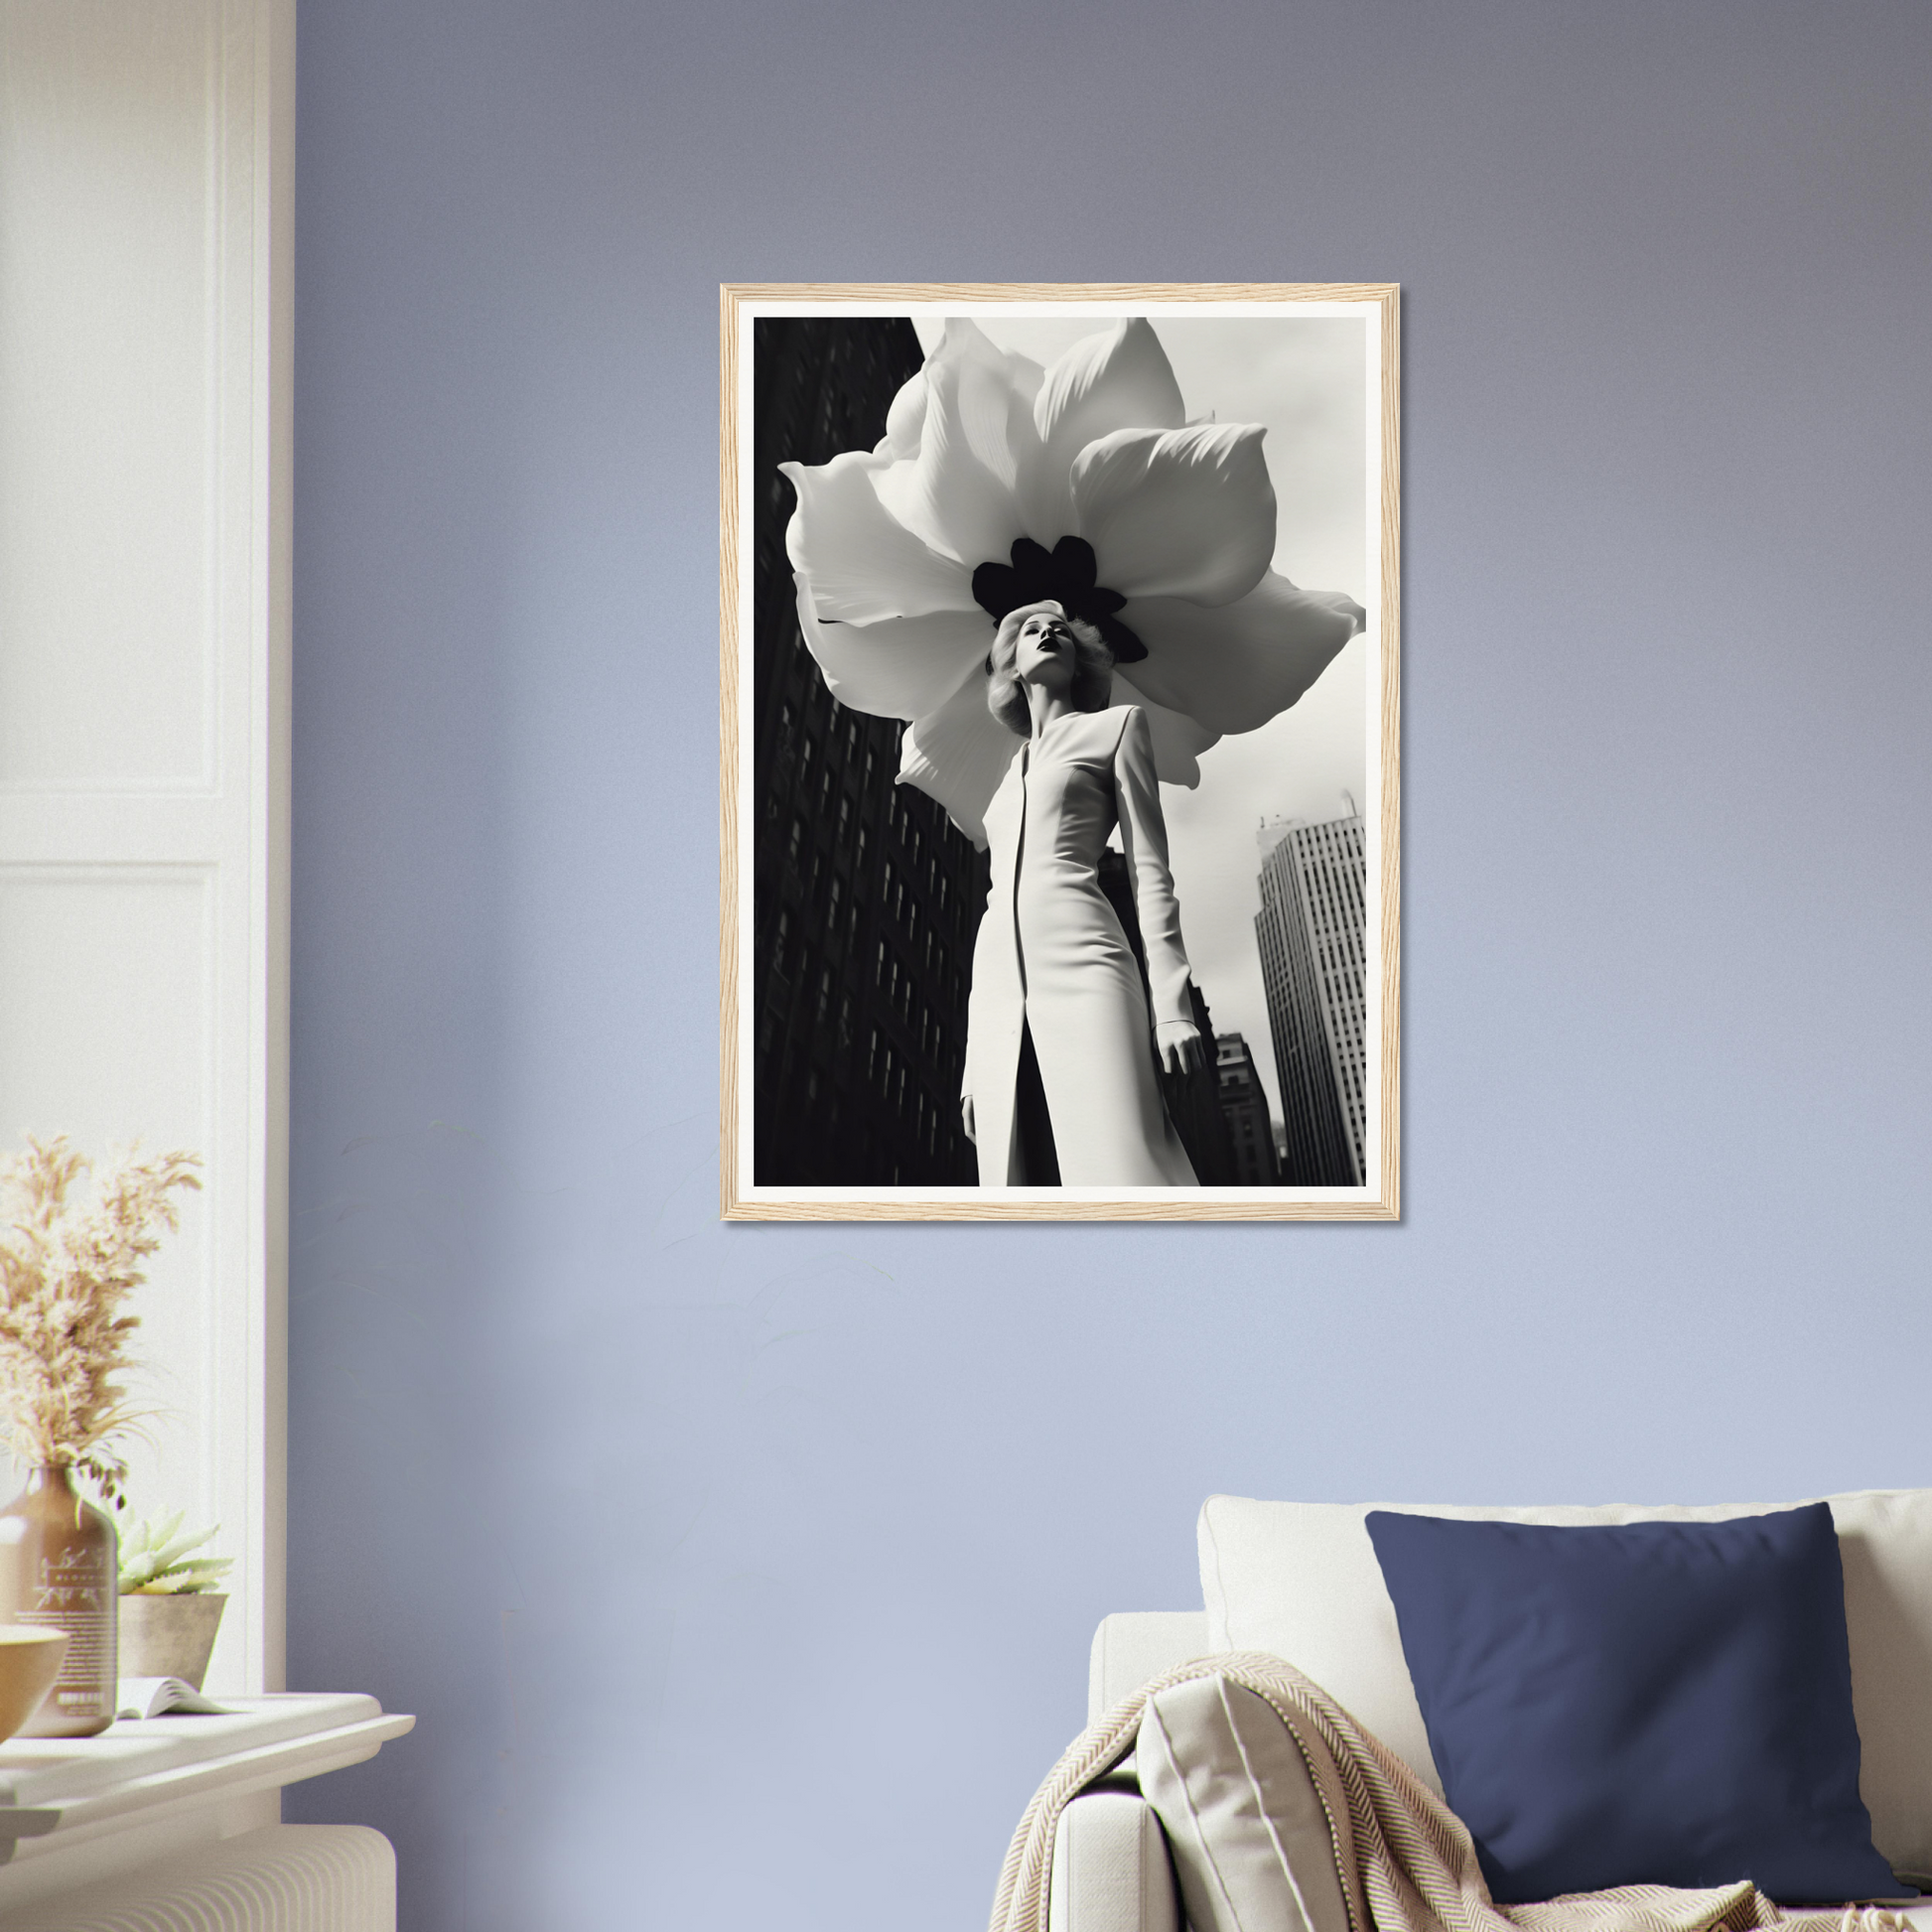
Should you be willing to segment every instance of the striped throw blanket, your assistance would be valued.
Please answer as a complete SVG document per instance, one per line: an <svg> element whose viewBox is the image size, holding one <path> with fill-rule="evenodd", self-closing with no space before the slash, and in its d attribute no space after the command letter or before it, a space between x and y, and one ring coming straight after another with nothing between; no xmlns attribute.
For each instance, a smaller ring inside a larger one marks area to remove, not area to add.
<svg viewBox="0 0 1932 1932"><path fill-rule="evenodd" d="M1300 1746L1326 1813L1334 1863L1353 1932L1746 1932L1775 1925L1815 1932L1908 1932L1908 1921L1880 1906L1788 1912L1744 1882L1703 1891L1642 1884L1502 1908L1490 1900L1467 1829L1399 1759L1300 1671L1273 1655L1245 1652L1200 1659L1166 1674L1108 1712L1074 1741L1036 1792L1015 1834L1002 1872L989 1932L1046 1932L1049 1864L1058 1814L1085 1784L1119 1760L1134 1742L1148 1698L1171 1685L1216 1675L1256 1693L1275 1710Z"/></svg>

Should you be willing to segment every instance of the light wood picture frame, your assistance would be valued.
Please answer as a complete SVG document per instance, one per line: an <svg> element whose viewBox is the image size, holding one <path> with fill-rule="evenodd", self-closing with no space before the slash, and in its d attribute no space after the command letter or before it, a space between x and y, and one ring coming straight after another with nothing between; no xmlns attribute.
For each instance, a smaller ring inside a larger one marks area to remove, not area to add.
<svg viewBox="0 0 1932 1932"><path fill-rule="evenodd" d="M730 284L721 291L721 1195L725 1219L1393 1220L1400 1216L1399 334L1395 284ZM1129 850L1086 857L1052 914L1099 922L1052 951L1038 852L1078 818L1041 820L1056 759ZM1083 666L1059 712L1017 684L1019 712L989 710L985 658L1050 597L1034 625ZM1139 997L1145 1067L1093 1047L1094 949L1108 955L1111 1041L1135 1036L1120 1003ZM991 864L998 914L972 976ZM1123 938L1139 968L1139 996L1123 991ZM960 1091L985 1088L969 1124Z"/></svg>

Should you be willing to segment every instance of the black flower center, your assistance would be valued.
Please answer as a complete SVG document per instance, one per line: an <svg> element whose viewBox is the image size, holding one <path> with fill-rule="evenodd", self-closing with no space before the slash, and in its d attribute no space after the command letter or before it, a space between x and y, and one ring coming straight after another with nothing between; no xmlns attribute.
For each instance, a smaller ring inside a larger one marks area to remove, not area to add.
<svg viewBox="0 0 1932 1932"><path fill-rule="evenodd" d="M1022 536L1011 547L1012 565L984 562L972 572L973 598L998 622L1016 609L1047 601L1057 602L1070 619L1081 619L1099 630L1118 663L1132 663L1148 656L1144 642L1115 616L1127 601L1123 594L1096 585L1097 564L1094 551L1086 540L1070 535L1060 538L1050 553L1037 542Z"/></svg>

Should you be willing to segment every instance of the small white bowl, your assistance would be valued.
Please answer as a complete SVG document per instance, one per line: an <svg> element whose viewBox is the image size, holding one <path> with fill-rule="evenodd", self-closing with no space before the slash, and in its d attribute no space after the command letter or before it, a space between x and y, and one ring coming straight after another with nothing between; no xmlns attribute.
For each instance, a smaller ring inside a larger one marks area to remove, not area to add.
<svg viewBox="0 0 1932 1932"><path fill-rule="evenodd" d="M66 1631L22 1624L0 1623L0 1740L13 1737L34 1715L58 1680L69 1639Z"/></svg>

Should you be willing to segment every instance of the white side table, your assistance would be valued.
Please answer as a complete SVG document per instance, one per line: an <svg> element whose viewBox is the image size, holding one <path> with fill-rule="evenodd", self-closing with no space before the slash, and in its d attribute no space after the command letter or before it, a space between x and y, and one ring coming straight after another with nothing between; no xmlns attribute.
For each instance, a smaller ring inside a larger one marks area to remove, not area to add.
<svg viewBox="0 0 1932 1932"><path fill-rule="evenodd" d="M368 1696L284 1696L222 1700L234 1714L119 1722L95 1738L15 1739L0 1743L0 1928L40 1924L49 1903L79 1893L140 1899L142 1874L150 1870L191 1891L200 1852L211 1870L230 1869L250 1853L228 1842L275 1827L296 1844L302 1828L279 1828L281 1787L373 1756L382 1744L412 1728L414 1717L387 1714ZM266 1855L270 1840L250 1841Z"/></svg>

